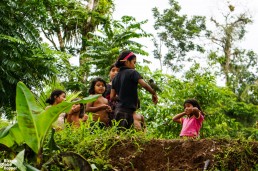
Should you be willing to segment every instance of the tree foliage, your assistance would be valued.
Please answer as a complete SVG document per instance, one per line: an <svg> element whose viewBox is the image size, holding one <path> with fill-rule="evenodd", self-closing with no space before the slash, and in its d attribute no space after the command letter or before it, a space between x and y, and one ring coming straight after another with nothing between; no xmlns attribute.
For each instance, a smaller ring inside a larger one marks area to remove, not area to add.
<svg viewBox="0 0 258 171"><path fill-rule="evenodd" d="M215 18L211 18L212 23L216 26L216 31L210 32L209 39L218 47L217 51L212 51L208 57L211 64L216 64L220 66L220 71L226 79L226 85L233 90L233 92L237 94L240 101L242 95L246 90L249 86L247 85L253 85L257 78L257 74L254 73L258 69L257 60L257 55L254 51L250 50L242 49L238 44L245 36L247 31L246 29L247 25L252 23L251 17L246 12L238 14L233 12L238 9L232 5L228 6L229 11L226 12L226 14L222 14L224 22L218 22Z"/></svg>
<svg viewBox="0 0 258 171"><path fill-rule="evenodd" d="M43 20L42 22L41 29L45 36L56 50L64 52L79 57L79 67L75 66L71 66L68 59L64 58L63 61L65 65L64 72L65 74L61 75L64 80L65 78L65 84L67 88L79 91L81 89L85 89L84 85L87 77L90 70L89 66L85 64L88 60L86 56L80 54L84 52L87 45L85 42L91 38L89 32L94 32L96 28L100 25L106 24L110 20L110 16L112 12L114 4L112 0L92 0L88 1L66 0L62 1L58 0L52 1L46 0L42 2L42 8L44 12L42 16Z"/></svg>
<svg viewBox="0 0 258 171"><path fill-rule="evenodd" d="M168 51L165 56L164 64L170 66L173 71L178 71L182 67L182 63L180 64L181 61L187 61L186 57L187 52L196 50L204 53L204 48L195 41L194 40L198 37L204 32L206 28L205 21L205 17L199 16L193 16L192 18L188 18L188 16L180 14L181 8L177 1L173 0L169 0L170 7L164 10L163 13L159 12L158 8L154 8L153 11L155 22L154 28L158 31L158 35L160 39L168 49ZM156 58L160 58L158 55Z"/></svg>
<svg viewBox="0 0 258 171"><path fill-rule="evenodd" d="M42 9L44 10L43 17L42 15L43 20L41 28L45 36L57 50L62 51L73 54L78 54L81 50L85 49L85 43L82 41L89 38L88 33L93 32L99 24L104 24L108 21L113 8L113 4L112 0L92 0L88 1L66 0L62 1L58 0L53 1L45 0L42 3Z"/></svg>
<svg viewBox="0 0 258 171"><path fill-rule="evenodd" d="M86 92L89 78L93 76L107 76L106 70L115 60L122 50L129 49L137 54L148 55L143 49L143 45L137 42L138 38L151 36L141 28L147 21L138 21L130 16L124 16L119 20L112 20L111 15L114 3L110 0L91 0L84 4L80 1L74 0L34 1L2 0L0 4L0 49L1 73L0 89L1 97L0 106L6 111L15 112L15 91L16 83L21 80L31 89L36 90L44 85L59 77L68 89ZM150 95L140 88L141 113L145 116L149 132L156 137L171 138L177 137L182 126L172 122L172 116L183 111L183 102L189 98L197 98L206 114L202 132L203 137L219 136L238 137L255 137L252 127L257 119L257 99L258 95L256 53L237 47L236 43L244 38L247 24L251 23L251 19L244 14L238 15L233 14L234 6L229 6L230 12L225 15L225 23L220 23L213 19L212 20L218 30L207 34L213 43L219 46L218 51L212 51L208 57L210 64L220 65L220 71L226 76L227 87L220 87L216 85L216 76L212 74L210 70L200 67L200 64L196 63L178 79L173 75L163 74L161 70L153 72L146 66L137 66L137 70L143 75L145 80L153 79L159 86L161 90L158 94L159 102L157 106L151 105ZM176 1L170 0L170 7L161 13L157 8L153 9L155 21L155 28L161 41L168 49L164 62L174 71L179 71L183 63L192 60L188 52L197 51L203 52L204 48L195 39L201 37L206 30L205 17L197 16L189 17L180 13L181 8ZM80 66L71 66L68 59L73 55L80 57ZM41 30L51 45L42 44ZM161 53L157 49L153 55L161 61ZM14 135L19 144L23 140L19 133ZM15 142L14 138L7 137L9 145ZM44 98L38 99L44 107ZM31 113L29 118L39 118ZM15 125L11 132L20 128ZM34 150L39 147L32 146ZM160 47L156 41L156 47ZM34 140L39 137L35 135ZM49 48L52 44L53 49ZM8 115L10 119L12 115Z"/></svg>
<svg viewBox="0 0 258 171"><path fill-rule="evenodd" d="M145 79L153 78L162 91L158 93L159 102L156 106L151 104L149 94L144 91L141 91L140 96L141 108L138 112L144 115L147 125L147 130L159 137L166 138L174 138L178 137L182 126L179 124L172 122L172 117L177 114L182 112L184 109L183 104L186 99L195 98L199 103L205 114L205 119L201 133L201 137L245 137L245 138L256 135L255 130L250 132L246 131L246 126L251 130L257 119L258 108L256 105L239 102L237 97L233 91L226 87L218 87L216 84L216 77L211 73L205 69L201 68L199 63L192 67L178 79L170 75L163 74L159 71L151 73L148 67L138 68L141 73L143 73Z"/></svg>
<svg viewBox="0 0 258 171"><path fill-rule="evenodd" d="M0 102L0 106L5 114L10 106L12 110L15 110L15 88L18 81L22 81L30 87L32 87L40 84L40 81L46 80L52 77L54 77L57 72L56 67L56 59L52 50L45 44L41 44L40 33L38 29L38 18L37 1L16 1L4 0L0 2L0 20L1 24L0 29L0 61L1 65L0 69L1 73L0 89L1 97ZM12 114L9 113L8 117L12 119Z"/></svg>
<svg viewBox="0 0 258 171"><path fill-rule="evenodd" d="M102 29L95 33L92 33L92 38L87 40L87 45L86 51L82 55L88 57L88 61L84 64L91 67L95 69L92 70L91 76L100 76L107 75L106 70L115 62L122 50L130 49L132 51L137 54L145 55L149 54L146 51L142 50L144 46L136 41L137 39L147 37L151 35L147 33L142 29L142 25L148 21L137 22L135 18L130 16L124 16L119 20L111 20L110 23L105 25Z"/></svg>

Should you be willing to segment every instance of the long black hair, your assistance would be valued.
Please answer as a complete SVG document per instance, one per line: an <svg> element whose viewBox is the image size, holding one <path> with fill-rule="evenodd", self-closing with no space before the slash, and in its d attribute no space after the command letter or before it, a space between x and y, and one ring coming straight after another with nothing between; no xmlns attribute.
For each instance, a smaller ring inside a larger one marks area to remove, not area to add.
<svg viewBox="0 0 258 171"><path fill-rule="evenodd" d="M53 91L48 99L46 99L46 103L50 103L48 104L53 105L55 101L55 98L60 96L60 95L64 93L65 95L66 93L62 90L57 89Z"/></svg>
<svg viewBox="0 0 258 171"><path fill-rule="evenodd" d="M90 89L89 90L89 94L95 94L95 85L98 81L103 82L103 83L105 87L106 90L107 88L106 81L103 79L99 77L97 77L93 79L91 83ZM105 93L104 91L103 95Z"/></svg>
<svg viewBox="0 0 258 171"><path fill-rule="evenodd" d="M136 58L136 55L131 52L132 51L127 50L125 51L123 51L119 56L115 64L115 66L119 68L123 66L125 66L125 58L127 58L126 60L130 61Z"/></svg>
<svg viewBox="0 0 258 171"><path fill-rule="evenodd" d="M197 107L201 112L203 116L204 114L197 100L195 99L187 99L186 101L185 99L184 106L185 109L185 104L188 103L193 105L193 107Z"/></svg>

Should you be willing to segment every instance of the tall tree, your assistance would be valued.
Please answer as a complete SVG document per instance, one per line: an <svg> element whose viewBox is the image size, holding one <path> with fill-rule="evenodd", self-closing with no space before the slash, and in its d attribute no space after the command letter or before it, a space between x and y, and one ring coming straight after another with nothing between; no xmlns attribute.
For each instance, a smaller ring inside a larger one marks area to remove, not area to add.
<svg viewBox="0 0 258 171"><path fill-rule="evenodd" d="M143 50L144 45L137 42L137 39L150 36L151 35L147 33L142 29L142 25L148 21L137 22L135 18L130 16L124 16L119 20L111 20L109 24L107 24L100 30L94 34L91 35L92 39L87 40L88 47L83 55L89 56L87 64L89 66L95 66L91 68L97 68L91 71L93 71L92 75L106 75L105 70L109 68L111 64L113 64L122 50L129 49L137 54L145 55L149 54Z"/></svg>
<svg viewBox="0 0 258 171"><path fill-rule="evenodd" d="M226 81L226 85L234 91L237 94L239 98L244 91L248 85L253 84L257 80L257 76L258 75L254 74L258 67L257 62L257 55L251 50L241 49L238 44L244 37L247 31L246 28L247 25L252 23L251 17L245 12L238 14L235 13L235 6L228 4L228 12L225 14L223 14L224 20L223 24L219 22L215 19L211 18L212 23L214 23L216 27L216 30L211 32L209 37L212 42L218 47L216 51L212 51L209 56L209 60L214 64L219 64L221 73L225 76Z"/></svg>
<svg viewBox="0 0 258 171"><path fill-rule="evenodd" d="M155 22L154 28L158 31L158 35L160 39L164 44L167 47L168 51L165 56L164 63L169 66L170 66L173 71L178 71L182 66L182 61L186 61L185 57L188 52L196 50L201 52L205 51L204 50L201 45L200 45L194 40L198 37L204 32L206 28L205 23L205 17L198 16L194 16L190 19L185 15L181 15L180 12L181 8L178 3L174 0L169 0L170 8L165 10L161 14L158 9L159 8L154 8L153 11ZM160 58L157 55L156 58ZM155 53L156 55L159 53Z"/></svg>
<svg viewBox="0 0 258 171"><path fill-rule="evenodd" d="M84 3L84 1L70 0L58 0L52 1L48 0L44 0L42 3L42 7L44 11L42 24L41 28L45 36L50 42L56 50L62 51L66 51L67 53L76 54L80 49L84 49L85 43L84 45L83 39L87 38L89 32L93 32L99 24L103 24L109 19L113 5L113 2L110 0L90 0Z"/></svg>
<svg viewBox="0 0 258 171"><path fill-rule="evenodd" d="M85 24L82 33L82 45L81 49L83 53L83 55L80 55L80 75L82 76L81 81L86 84L86 81L90 73L90 69L88 63L90 61L90 57L86 55L85 55L84 51L85 53L87 50L87 46L92 46L87 43L92 37L90 32L94 32L96 28L100 25L104 26L109 24L113 10L114 7L113 0L91 0L88 6L89 12L90 10L90 15Z"/></svg>
<svg viewBox="0 0 258 171"><path fill-rule="evenodd" d="M43 4L46 14L44 23L41 28L46 38L51 42L55 49L61 51L66 52L75 56L79 56L80 69L77 68L77 75L83 83L90 69L85 63L89 60L86 56L80 56L80 54L86 50L87 44L87 40L91 38L89 32L94 32L96 28L100 25L106 24L109 20L112 13L113 5L113 0L91 0L87 1L69 0L58 0L52 1L48 0L44 0ZM71 67L68 61L65 61L68 69L70 73L69 81L73 81L74 79L71 72L74 71L75 67Z"/></svg>
<svg viewBox="0 0 258 171"><path fill-rule="evenodd" d="M0 92L1 96L0 101L0 108L4 110L0 113L4 113L15 110L15 91L17 82L22 81L30 87L38 85L43 81L55 76L57 72L55 63L56 59L53 54L53 51L46 45L41 44L40 33L38 29L38 7L36 1L3 0L0 3L0 52ZM12 118L11 112L8 112L7 117ZM10 109L12 110L5 110Z"/></svg>
<svg viewBox="0 0 258 171"><path fill-rule="evenodd" d="M155 49L153 50L154 56L154 58L158 59L160 63L160 70L162 70L163 62L162 64L163 59L162 56L163 58L162 53L162 47L163 43L159 38L159 43L158 43L156 38L153 38L153 41Z"/></svg>

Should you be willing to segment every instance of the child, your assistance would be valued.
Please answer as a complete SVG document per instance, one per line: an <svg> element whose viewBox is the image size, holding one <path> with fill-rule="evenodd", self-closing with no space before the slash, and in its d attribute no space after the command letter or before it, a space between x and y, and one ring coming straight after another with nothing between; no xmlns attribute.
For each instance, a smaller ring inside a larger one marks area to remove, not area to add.
<svg viewBox="0 0 258 171"><path fill-rule="evenodd" d="M110 96L112 84L112 81L113 79L119 71L119 68L116 67L115 64L112 64L109 69L109 81L111 81L107 84L107 88L104 94L104 97L108 99L109 100L110 100Z"/></svg>
<svg viewBox="0 0 258 171"><path fill-rule="evenodd" d="M152 94L152 101L153 101L155 105L158 101L158 99L156 93L142 78L140 74L135 70L136 58L135 54L132 53L134 52L129 51L125 51L120 54L120 55L116 63L116 67L120 68L119 72L115 77L112 82L112 86L110 98L114 100L117 95L119 100L116 106L115 113L115 120L120 121L119 126L126 128L130 128L134 121L133 117L133 113L136 111L137 105L138 96L137 89L138 84L139 84L145 89Z"/></svg>
<svg viewBox="0 0 258 171"><path fill-rule="evenodd" d="M106 126L109 126L109 121L108 112L111 112L111 107L108 105L108 101L105 97L101 96L95 101L90 103L89 102L86 106L86 112L90 112L94 113L93 115L93 119L94 121L98 121L98 120ZM106 89L106 83L102 78L96 77L98 78L93 79L89 92L91 95L95 94L99 94L103 95Z"/></svg>
<svg viewBox="0 0 258 171"><path fill-rule="evenodd" d="M65 100L66 100L66 93L62 90L57 90L59 89L55 90L51 93L50 97L46 100L46 103L48 103L51 105L46 107L46 110L51 107L51 106L56 105L60 103ZM65 113L61 113L56 121L53 123L53 127L58 130L60 130L64 128L64 125Z"/></svg>
<svg viewBox="0 0 258 171"><path fill-rule="evenodd" d="M110 121L109 125L112 125L112 121L114 118L114 114L115 106L117 103L117 101L118 99L111 101L110 99L110 95L111 91L112 81L115 76L119 71L119 67L118 69L114 64L112 64L109 69L109 78L110 82L107 84L107 88L104 94L104 97L108 99L108 103L111 108L111 110L113 111L109 112L109 121Z"/></svg>
<svg viewBox="0 0 258 171"><path fill-rule="evenodd" d="M143 115L139 114L135 112L133 114L134 123L134 127L137 131L141 131L146 132L146 126L145 121ZM137 109L141 108L140 107L140 101L138 98L137 105Z"/></svg>
<svg viewBox="0 0 258 171"><path fill-rule="evenodd" d="M114 114L115 106L117 103L118 99L116 100L110 101L110 95L112 83L113 78L114 78L119 71L119 67L118 69L115 65L116 64L112 64L109 69L109 78L110 82L107 85L107 89L105 93L104 92L104 97L106 97L109 101L109 105L111 106L112 110L112 111L109 115L110 120L114 119ZM144 119L143 115L139 114L138 115L135 111L133 114L134 124L135 129L139 131L144 130L146 128ZM138 99L137 108L137 109L140 108L140 104Z"/></svg>
<svg viewBox="0 0 258 171"><path fill-rule="evenodd" d="M173 117L173 121L176 122L181 123L182 125L182 129L180 135L180 137L186 137L197 138L199 137L199 133L202 126L202 123L204 119L204 114L201 109L200 105L198 103L195 99L189 99L184 102L184 112L180 113ZM184 118L185 114L187 117Z"/></svg>
<svg viewBox="0 0 258 171"><path fill-rule="evenodd" d="M146 132L146 128L145 121L143 115L139 114L135 112L134 112L133 116L134 122L134 127L137 131L141 131Z"/></svg>
<svg viewBox="0 0 258 171"><path fill-rule="evenodd" d="M84 122L88 119L88 115L85 114L85 109L83 104L74 104L72 107L71 111L66 115L66 119L68 123L72 124L73 126L78 127L80 126L80 122ZM75 99L71 101L74 101L81 100L78 98Z"/></svg>
<svg viewBox="0 0 258 171"><path fill-rule="evenodd" d="M46 103L49 103L51 105L55 105L60 103L65 100L66 100L66 93L62 90L56 89L58 90L55 90L53 91L48 99L46 99ZM47 109L52 106L47 106L46 109Z"/></svg>

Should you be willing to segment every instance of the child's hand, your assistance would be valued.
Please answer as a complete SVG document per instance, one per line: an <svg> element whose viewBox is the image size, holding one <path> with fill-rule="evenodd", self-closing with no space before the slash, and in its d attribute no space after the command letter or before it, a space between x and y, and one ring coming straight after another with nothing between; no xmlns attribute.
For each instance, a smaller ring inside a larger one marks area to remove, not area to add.
<svg viewBox="0 0 258 171"><path fill-rule="evenodd" d="M104 110L108 110L107 111L111 110L111 107L109 105L105 104L100 107Z"/></svg>
<svg viewBox="0 0 258 171"><path fill-rule="evenodd" d="M196 107L194 107L192 111L192 114L196 116L200 116L199 115L200 110Z"/></svg>
<svg viewBox="0 0 258 171"><path fill-rule="evenodd" d="M156 94L154 95L152 95L152 100L155 105L157 104L158 100L158 98Z"/></svg>
<svg viewBox="0 0 258 171"><path fill-rule="evenodd" d="M112 110L110 106L107 106L109 107L105 110L108 112L112 112Z"/></svg>
<svg viewBox="0 0 258 171"><path fill-rule="evenodd" d="M84 122L88 120L88 115L84 114L83 119L82 117L82 122Z"/></svg>

